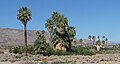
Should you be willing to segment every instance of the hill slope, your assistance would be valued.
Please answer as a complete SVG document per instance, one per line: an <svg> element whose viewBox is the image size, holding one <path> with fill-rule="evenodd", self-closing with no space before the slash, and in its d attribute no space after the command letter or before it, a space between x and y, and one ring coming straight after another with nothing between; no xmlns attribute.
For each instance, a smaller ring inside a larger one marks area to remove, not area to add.
<svg viewBox="0 0 120 64"><path fill-rule="evenodd" d="M11 45L15 44L19 45L20 44L24 44L24 35L23 30L16 29L8 28L0 28L0 45L3 44L11 44ZM36 32L39 30L27 30L27 34L28 40L27 38L28 43L33 43L36 39L37 35L36 37ZM85 45L89 45L90 44L90 40L86 39L83 39L83 43L82 44ZM49 33L45 32L45 37L47 42L49 42ZM76 44L73 43L73 45L81 45L81 43L80 44L79 39L75 38ZM108 44L112 44L114 42L108 42ZM40 33L40 30L39 31Z"/></svg>
<svg viewBox="0 0 120 64"><path fill-rule="evenodd" d="M23 30L14 29L8 28L0 28L0 44L12 44L10 45L15 44L24 44L24 35ZM28 43L33 43L35 40L37 36L36 35L37 30L28 30L27 33L28 40L27 38ZM49 40L49 35L46 31L45 36L46 39L48 43Z"/></svg>

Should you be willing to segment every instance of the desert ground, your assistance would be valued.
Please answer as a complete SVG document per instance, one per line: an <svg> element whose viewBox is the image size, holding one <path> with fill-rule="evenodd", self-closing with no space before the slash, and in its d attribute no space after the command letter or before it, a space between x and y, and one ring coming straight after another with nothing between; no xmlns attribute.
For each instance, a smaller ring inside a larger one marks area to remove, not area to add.
<svg viewBox="0 0 120 64"><path fill-rule="evenodd" d="M107 51L107 55L106 53L102 54L96 54L91 56L79 55L68 55L62 56L52 55L48 57L49 56L35 55L30 55L30 54L27 56L24 55L26 54L20 54L8 53L10 52L6 49L0 49L0 64L120 64L120 50L115 50L109 51L110 52L109 55Z"/></svg>

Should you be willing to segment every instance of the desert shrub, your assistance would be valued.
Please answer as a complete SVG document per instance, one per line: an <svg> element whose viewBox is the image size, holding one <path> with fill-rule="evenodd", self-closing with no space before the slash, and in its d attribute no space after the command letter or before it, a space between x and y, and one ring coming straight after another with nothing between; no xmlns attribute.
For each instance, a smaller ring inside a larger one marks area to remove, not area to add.
<svg viewBox="0 0 120 64"><path fill-rule="evenodd" d="M28 53L30 54L34 54L34 46L33 45L29 45L28 48Z"/></svg>
<svg viewBox="0 0 120 64"><path fill-rule="evenodd" d="M82 47L78 46L75 47L74 45L71 50L66 52L64 51L59 50L55 50L49 46L48 47L47 45L45 54L46 56L55 55L59 55L57 56L64 55L94 55L96 53L93 53L93 52L89 50L89 48Z"/></svg>
<svg viewBox="0 0 120 64"><path fill-rule="evenodd" d="M51 48L49 44L46 44L46 48L45 55L48 56L53 55L55 51L54 50L52 47Z"/></svg>
<svg viewBox="0 0 120 64"><path fill-rule="evenodd" d="M11 47L9 50L10 53L13 53L18 54L16 53L21 54L25 51L25 48L22 46L19 46L15 47Z"/></svg>
<svg viewBox="0 0 120 64"><path fill-rule="evenodd" d="M59 55L57 56L64 55L72 55L72 52L67 52L59 50L55 51L54 55Z"/></svg>
<svg viewBox="0 0 120 64"><path fill-rule="evenodd" d="M9 48L9 52L12 53L18 54L16 53L21 54L25 52L25 47L23 46L15 46L17 47L13 47ZM28 45L28 53L30 54L34 54L34 47L32 45Z"/></svg>
<svg viewBox="0 0 120 64"><path fill-rule="evenodd" d="M94 55L95 53L89 50L89 48L78 46L74 47L76 46L72 47L71 53L72 52L74 53L72 54L81 55Z"/></svg>

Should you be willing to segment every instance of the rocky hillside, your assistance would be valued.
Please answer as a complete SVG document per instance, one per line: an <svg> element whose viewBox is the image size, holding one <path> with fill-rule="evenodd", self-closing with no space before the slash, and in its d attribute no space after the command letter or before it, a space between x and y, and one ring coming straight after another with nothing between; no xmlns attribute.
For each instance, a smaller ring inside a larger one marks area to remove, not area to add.
<svg viewBox="0 0 120 64"><path fill-rule="evenodd" d="M18 44L16 45L20 44L24 44L24 35L23 30L14 29L8 28L0 28L0 44ZM34 30L29 30L27 31L28 43L33 43L35 41L36 37L36 32L38 31ZM49 35L46 31L45 36L47 40L48 43L49 39Z"/></svg>

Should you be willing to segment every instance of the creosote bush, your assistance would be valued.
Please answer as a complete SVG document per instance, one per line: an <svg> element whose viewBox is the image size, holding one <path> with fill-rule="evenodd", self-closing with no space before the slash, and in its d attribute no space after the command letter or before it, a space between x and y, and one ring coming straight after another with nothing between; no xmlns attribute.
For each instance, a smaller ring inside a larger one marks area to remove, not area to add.
<svg viewBox="0 0 120 64"><path fill-rule="evenodd" d="M18 46L14 47L10 47L9 50L10 53L20 54L25 53L25 47L23 46ZM30 54L34 54L34 49L33 45L28 45L28 53Z"/></svg>

